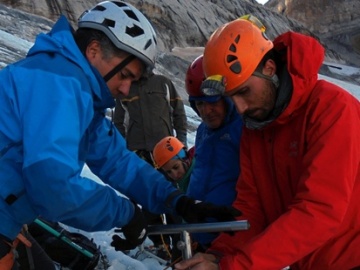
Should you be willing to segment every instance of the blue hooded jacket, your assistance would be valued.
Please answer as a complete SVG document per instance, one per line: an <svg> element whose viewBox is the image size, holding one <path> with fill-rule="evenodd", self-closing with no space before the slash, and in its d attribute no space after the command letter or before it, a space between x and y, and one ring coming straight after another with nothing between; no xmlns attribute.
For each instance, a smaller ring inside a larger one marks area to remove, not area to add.
<svg viewBox="0 0 360 270"><path fill-rule="evenodd" d="M238 114L234 105L228 97L224 97L227 107L227 113L223 125L217 129L209 129L206 124L202 122L199 126L197 130L195 142L195 156L196 162L192 172L189 185L187 191L187 195L201 201L213 203L217 205L231 205L236 196L236 184L240 171L240 162L239 154L241 133L243 123L240 115ZM214 233L202 234L193 234L193 238L200 243L206 245L216 238L217 234Z"/></svg>
<svg viewBox="0 0 360 270"><path fill-rule="evenodd" d="M79 50L73 38L72 29L65 17L61 17L49 34L40 34L25 59L8 66L0 72L0 234L10 239L14 239L23 225L31 222L40 215L44 218L53 221L59 221L74 227L89 231L107 230L126 225L133 216L134 206L129 200L119 195L114 189L134 200L145 208L155 213L171 212L179 196L175 196L171 206L167 200L178 190L158 172L132 152L126 149L126 144L123 138L105 117L104 110L115 105L113 98L102 77L89 63ZM104 185L80 176L85 161L93 173L109 185Z"/></svg>

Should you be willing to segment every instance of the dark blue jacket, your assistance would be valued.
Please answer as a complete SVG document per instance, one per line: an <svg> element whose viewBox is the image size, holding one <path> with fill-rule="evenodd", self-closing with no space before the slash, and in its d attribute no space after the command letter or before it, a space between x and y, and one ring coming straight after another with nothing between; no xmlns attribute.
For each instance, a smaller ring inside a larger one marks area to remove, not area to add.
<svg viewBox="0 0 360 270"><path fill-rule="evenodd" d="M219 129L210 129L202 122L197 130L195 144L195 156L196 162L192 172L189 185L187 190L187 194L192 197L199 200L213 203L219 205L231 205L236 196L236 192L235 187L240 171L239 151L240 147L240 140L242 129L242 120L240 116L237 112L234 105L230 99L225 97L227 108L226 118L224 124ZM215 238L217 234L194 234L194 239L203 244L207 244Z"/></svg>

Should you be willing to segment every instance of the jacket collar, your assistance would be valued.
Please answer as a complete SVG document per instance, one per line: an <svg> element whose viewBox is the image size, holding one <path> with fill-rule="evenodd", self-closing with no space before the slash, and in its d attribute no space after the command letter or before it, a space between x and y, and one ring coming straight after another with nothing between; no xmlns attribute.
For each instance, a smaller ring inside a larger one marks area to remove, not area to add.
<svg viewBox="0 0 360 270"><path fill-rule="evenodd" d="M110 91L102 77L96 69L92 67L86 58L79 49L73 37L73 29L65 16L62 15L55 24L50 32L46 34L39 34L33 47L29 51L27 56L31 56L39 53L56 54L61 55L81 68L85 74L90 85L90 86L94 100L94 107L96 108L103 109L115 106L114 100L111 95Z"/></svg>

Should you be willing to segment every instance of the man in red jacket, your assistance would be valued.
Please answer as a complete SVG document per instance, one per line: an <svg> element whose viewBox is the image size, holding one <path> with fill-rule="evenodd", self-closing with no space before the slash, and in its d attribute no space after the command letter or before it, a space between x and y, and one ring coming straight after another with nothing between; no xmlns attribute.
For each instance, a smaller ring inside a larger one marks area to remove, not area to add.
<svg viewBox="0 0 360 270"><path fill-rule="evenodd" d="M346 91L329 82L318 79L318 72L324 57L324 48L313 38L292 32L283 33L272 42L266 37L264 28L258 20L250 15L223 25L212 34L204 50L204 68L207 79L202 86L203 93L210 95L221 92L231 97L245 123L240 150L241 174L237 186L237 197L233 205L242 211L241 219L250 221L250 230L237 232L234 236L222 234L215 240L206 254L197 254L189 260L177 264L176 269L228 269L281 269L289 266L293 269L325 269L329 270L350 269L360 269L360 102Z"/></svg>

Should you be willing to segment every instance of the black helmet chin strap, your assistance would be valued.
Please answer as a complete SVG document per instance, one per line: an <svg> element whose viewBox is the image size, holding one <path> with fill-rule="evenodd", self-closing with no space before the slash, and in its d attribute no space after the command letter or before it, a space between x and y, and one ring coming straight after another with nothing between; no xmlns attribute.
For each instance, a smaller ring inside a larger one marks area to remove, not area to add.
<svg viewBox="0 0 360 270"><path fill-rule="evenodd" d="M106 82L110 80L113 76L121 70L128 64L137 57L133 56L135 55L130 55L126 58L116 66L102 78L106 81L104 82Z"/></svg>

